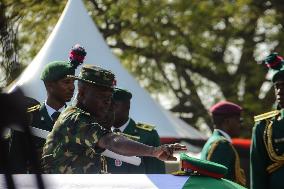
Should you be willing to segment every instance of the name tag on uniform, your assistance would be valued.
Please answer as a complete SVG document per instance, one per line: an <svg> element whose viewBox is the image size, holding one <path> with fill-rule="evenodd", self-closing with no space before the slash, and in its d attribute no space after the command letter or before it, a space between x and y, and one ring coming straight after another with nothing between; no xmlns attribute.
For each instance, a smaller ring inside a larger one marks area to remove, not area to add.
<svg viewBox="0 0 284 189"><path fill-rule="evenodd" d="M117 159L115 159L115 166L119 167L122 166L122 161Z"/></svg>

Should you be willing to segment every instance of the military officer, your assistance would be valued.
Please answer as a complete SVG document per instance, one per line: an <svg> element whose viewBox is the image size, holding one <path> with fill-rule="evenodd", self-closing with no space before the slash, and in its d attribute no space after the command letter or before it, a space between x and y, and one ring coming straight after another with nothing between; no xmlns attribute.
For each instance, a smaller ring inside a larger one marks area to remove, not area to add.
<svg viewBox="0 0 284 189"><path fill-rule="evenodd" d="M224 165L228 168L228 172L225 178L241 184L245 186L245 176L243 171L240 166L240 159L238 154L236 150L231 143L231 137L234 137L238 136L240 128L240 116L242 108L236 104L226 101L221 101L210 108L210 112L211 112L214 124L214 130L212 136L208 140L204 146L201 153L201 159L210 161Z"/></svg>
<svg viewBox="0 0 284 189"><path fill-rule="evenodd" d="M176 150L186 150L185 146L179 144L169 145L164 145L157 147L149 146L129 139L121 135L118 135L104 128L97 123L96 117L104 117L108 112L110 107L114 84L115 84L115 77L112 72L96 66L86 65L81 70L79 76L69 76L79 80L78 83L78 92L76 104L65 109L60 115L47 139L43 150L42 163L46 173L102 173L101 170L106 171L104 161L99 162L94 161L94 157L107 149L119 154L129 156L137 155L138 156L146 156L158 158L161 160L176 160L172 153Z"/></svg>
<svg viewBox="0 0 284 189"><path fill-rule="evenodd" d="M47 95L47 99L40 106L39 114L39 118L34 118L31 126L44 130L51 131L53 126L59 115L61 111L62 112L66 105L66 102L69 102L73 96L74 91L75 87L73 78L67 77L67 75L74 75L77 67L82 64L86 53L84 48L76 44L71 50L69 57L70 61L55 61L47 64L44 68L41 74L40 78L44 83L46 90ZM21 156L18 149L21 145L23 140L23 133L14 130L11 136L10 155L11 159ZM37 137L33 137L35 145L37 149L40 159L45 140ZM14 173L26 173L25 165L15 160L13 164L15 168Z"/></svg>
<svg viewBox="0 0 284 189"><path fill-rule="evenodd" d="M160 138L157 132L154 128L154 126L142 123L135 123L135 121L129 117L130 103L131 97L132 99L132 94L128 91L124 89L116 88L115 87L113 95L115 118L114 124L112 130L117 132L131 139L142 143L148 145L156 147L160 145ZM116 173L129 174L133 173L136 174L140 173L140 174L144 173L149 174L160 174L165 173L165 164L161 161L156 158L150 157L142 157L143 160L140 166L136 166L126 163L120 161L120 160L108 158L107 157L108 169L110 173Z"/></svg>
<svg viewBox="0 0 284 189"><path fill-rule="evenodd" d="M278 107L276 110L259 115L255 117L255 125L253 129L251 151L250 153L251 157L251 189L284 189L283 175L284 177L284 136L284 110L283 112L284 104L284 63L283 58L275 53L268 56L265 60L265 64L269 67L272 73L272 81L274 86L277 103Z"/></svg>
<svg viewBox="0 0 284 189"><path fill-rule="evenodd" d="M68 102L72 99L74 92L74 79L66 76L69 75L74 75L77 67L82 64L86 53L84 48L78 45L76 45L71 51L69 56L70 62L62 61L58 61L52 62L46 65L41 74L40 78L44 83L46 90L47 94L47 98L41 106L40 110L41 116L40 123L33 123L34 126L44 130L51 131L54 123L57 119L59 115L64 109L66 105L66 102ZM40 145L43 146L44 142Z"/></svg>

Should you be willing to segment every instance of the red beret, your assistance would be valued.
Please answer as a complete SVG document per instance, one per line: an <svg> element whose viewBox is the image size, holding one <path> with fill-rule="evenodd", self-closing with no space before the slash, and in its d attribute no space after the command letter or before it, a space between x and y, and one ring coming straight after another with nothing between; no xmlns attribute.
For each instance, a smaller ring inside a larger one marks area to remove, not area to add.
<svg viewBox="0 0 284 189"><path fill-rule="evenodd" d="M222 101L214 105L210 108L210 112L215 115L233 115L237 114L239 115L241 113L242 109L240 106L231 102L226 101Z"/></svg>

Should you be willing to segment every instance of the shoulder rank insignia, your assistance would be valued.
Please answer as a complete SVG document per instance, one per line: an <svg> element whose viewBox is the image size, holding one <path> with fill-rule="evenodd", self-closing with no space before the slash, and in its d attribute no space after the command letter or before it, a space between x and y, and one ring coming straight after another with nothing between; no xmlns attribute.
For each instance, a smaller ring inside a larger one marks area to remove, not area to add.
<svg viewBox="0 0 284 189"><path fill-rule="evenodd" d="M40 104L27 108L27 112L30 113L28 112L33 112L40 109Z"/></svg>
<svg viewBox="0 0 284 189"><path fill-rule="evenodd" d="M140 136L135 136L124 133L122 133L120 134L130 139L135 140L136 140L136 141L140 139Z"/></svg>
<svg viewBox="0 0 284 189"><path fill-rule="evenodd" d="M155 126L143 123L138 123L137 122L136 127L144 130L151 131L155 128Z"/></svg>
<svg viewBox="0 0 284 189"><path fill-rule="evenodd" d="M279 110L275 110L273 111L272 111L262 114L255 116L254 117L254 121L256 122L270 118L274 117L275 116L279 115L280 111Z"/></svg>

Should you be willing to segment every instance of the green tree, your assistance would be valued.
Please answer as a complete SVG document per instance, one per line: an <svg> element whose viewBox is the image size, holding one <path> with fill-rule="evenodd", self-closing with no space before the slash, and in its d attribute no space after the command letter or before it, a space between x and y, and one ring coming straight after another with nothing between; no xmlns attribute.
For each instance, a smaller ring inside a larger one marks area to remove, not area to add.
<svg viewBox="0 0 284 189"><path fill-rule="evenodd" d="M168 1L164 0L154 1L139 0L131 1L122 0L118 1L104 1L92 0L95 9L93 17L108 43L112 47L123 63L141 82L151 93L171 93L174 97L176 103L171 109L192 125L197 125L201 118L212 130L212 125L208 111L209 106L224 98L244 106L245 120L244 136L249 136L253 120L253 115L270 110L274 100L273 90L268 90L264 87L266 71L265 67L256 63L262 59L271 51L280 51L283 47L283 35L281 31L283 26L283 8L280 1L254 1L250 0L234 1L194 1L186 0Z"/></svg>
<svg viewBox="0 0 284 189"><path fill-rule="evenodd" d="M3 51L0 51L0 69L1 75L0 86L5 86L12 82L21 72L29 62L37 53L45 41L48 35L52 30L60 15L65 5L66 1L54 0L6 0L2 0L0 3L0 47Z"/></svg>

